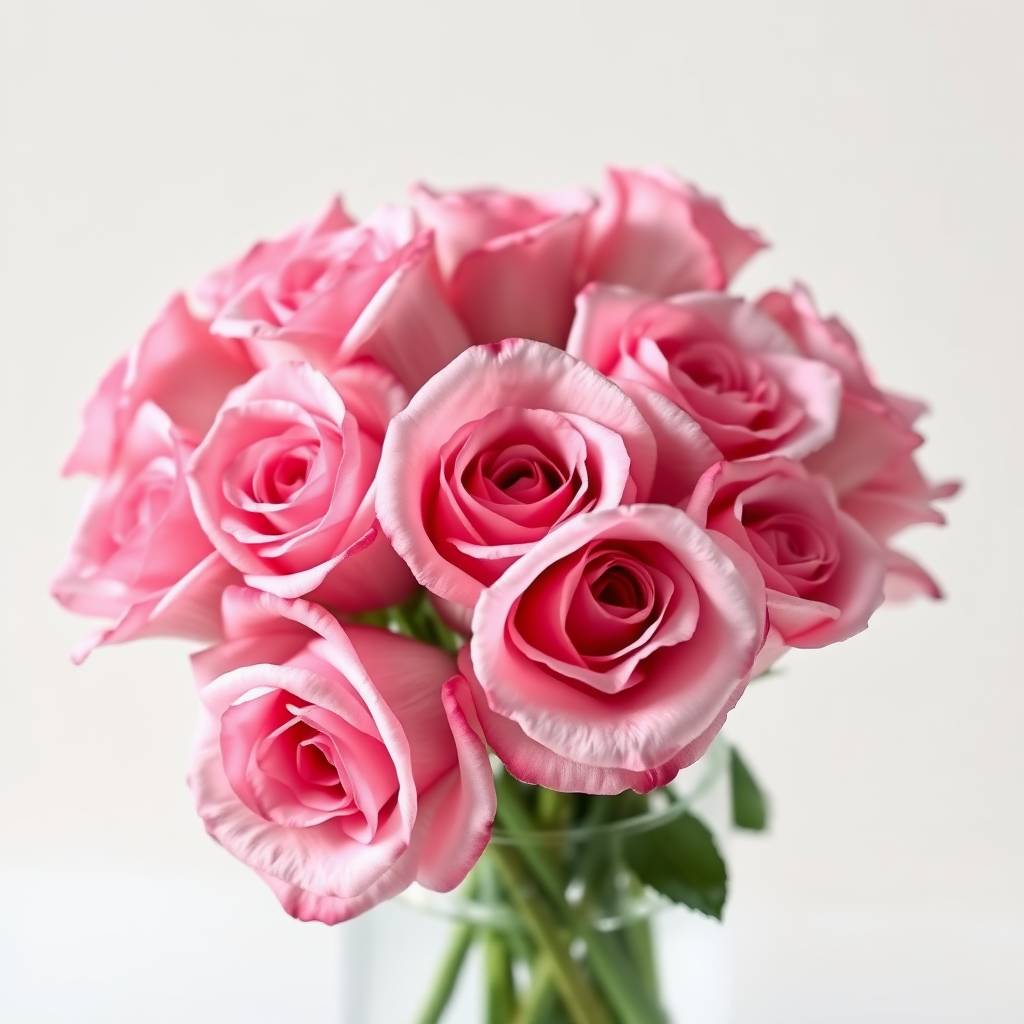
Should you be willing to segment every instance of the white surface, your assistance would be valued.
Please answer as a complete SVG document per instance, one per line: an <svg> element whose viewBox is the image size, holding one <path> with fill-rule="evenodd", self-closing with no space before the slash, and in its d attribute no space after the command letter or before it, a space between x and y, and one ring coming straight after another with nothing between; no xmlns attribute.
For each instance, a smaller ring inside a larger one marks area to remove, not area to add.
<svg viewBox="0 0 1024 1024"><path fill-rule="evenodd" d="M773 835L738 841L730 852L735 891L727 930L734 953L735 1024L919 1020L1002 1024L1024 1018L1024 994L1011 969L1024 959L1022 672L1021 407L1024 239L1024 5L1017 3L670 3L549 0L348 4L334 2L0 3L0 269L5 557L0 620L5 661L0 698L0 1017L5 1021L336 1020L341 1006L334 966L345 934L287 921L260 885L203 836L182 783L194 705L182 648L162 643L101 652L76 672L63 653L83 628L44 597L85 487L55 478L87 392L109 361L136 338L168 292L250 243L314 212L340 187L358 212L398 196L415 175L443 186L488 181L525 188L597 181L602 163L665 162L725 199L736 218L762 227L776 247L739 282L752 290L799 275L855 328L884 382L930 399L926 461L937 475L965 475L969 488L950 508L951 529L916 533L906 546L924 557L951 596L944 604L882 610L867 634L837 648L788 659L786 674L758 686L739 705L729 727L775 795ZM373 974L396 986L436 950L417 947L386 910L372 921L388 937Z"/></svg>

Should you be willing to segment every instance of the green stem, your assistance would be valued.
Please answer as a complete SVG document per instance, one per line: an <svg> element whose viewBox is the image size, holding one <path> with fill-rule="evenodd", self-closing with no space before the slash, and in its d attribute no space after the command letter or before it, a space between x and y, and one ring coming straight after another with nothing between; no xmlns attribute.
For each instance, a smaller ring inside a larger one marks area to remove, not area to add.
<svg viewBox="0 0 1024 1024"><path fill-rule="evenodd" d="M548 905L539 895L531 884L526 867L516 852L507 847L496 845L488 849L509 894L537 946L550 961L555 984L574 1024L613 1024L604 1007L600 1004L587 979L569 953L568 945L561 933L558 920Z"/></svg>
<svg viewBox="0 0 1024 1024"><path fill-rule="evenodd" d="M650 920L645 917L627 923L624 928L624 936L647 992L653 1000L658 1000L659 989L655 956L655 952ZM629 880L629 896L634 899L643 894L643 884L631 873Z"/></svg>
<svg viewBox="0 0 1024 1024"><path fill-rule="evenodd" d="M453 993L457 980L474 937L474 926L467 923L460 923L455 926L452 937L425 1003L417 1020L417 1024L436 1024L440 1021Z"/></svg>
<svg viewBox="0 0 1024 1024"><path fill-rule="evenodd" d="M486 1024L510 1024L515 1008L515 996L511 968L510 954L503 935L495 930L489 930L484 933L483 948L486 982Z"/></svg>
<svg viewBox="0 0 1024 1024"><path fill-rule="evenodd" d="M550 958L545 954L541 954L536 959L532 974L530 987L513 1024L540 1024L549 1014L556 994L555 973Z"/></svg>
<svg viewBox="0 0 1024 1024"><path fill-rule="evenodd" d="M584 939L597 981L624 1024L664 1024L665 1016L660 1007L643 989L640 977L630 964L624 963L615 942L589 925L564 899L564 889L557 866L550 860L541 841L529 841L530 837L539 838L507 775L500 772L495 780L499 795L498 818L502 824L525 840L521 845L522 856L554 907L573 932Z"/></svg>

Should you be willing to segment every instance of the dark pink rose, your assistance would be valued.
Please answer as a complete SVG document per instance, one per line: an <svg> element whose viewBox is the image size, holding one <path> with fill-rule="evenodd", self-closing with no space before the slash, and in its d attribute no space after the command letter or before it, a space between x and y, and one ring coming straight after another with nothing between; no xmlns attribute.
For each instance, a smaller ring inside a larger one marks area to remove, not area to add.
<svg viewBox="0 0 1024 1024"><path fill-rule="evenodd" d="M487 750L472 725L476 718L451 656L434 647L372 627L343 627L320 606L242 588L229 588L222 607L226 642L193 658L203 708L188 780L207 831L226 849L260 874L293 917L330 923L344 921L399 893L414 881L440 892L456 887L476 861L489 840L496 802Z"/></svg>
<svg viewBox="0 0 1024 1024"><path fill-rule="evenodd" d="M101 475L109 470L117 454L124 435L141 405L149 400L162 408L183 435L197 444L207 430L227 392L250 377L256 369L236 341L211 336L207 323L191 313L182 295L174 296L136 347L110 368L84 410L82 431L62 470L67 475L79 472Z"/></svg>
<svg viewBox="0 0 1024 1024"><path fill-rule="evenodd" d="M436 596L471 610L482 590L551 531L582 513L638 501L685 501L702 472L717 461L716 451L690 419L651 390L637 387L635 400L596 371L546 343L511 339L501 345L472 347L426 384L392 423L385 440L379 473L377 507L382 528L418 580Z"/></svg>
<svg viewBox="0 0 1024 1024"><path fill-rule="evenodd" d="M167 414L152 402L143 402L124 426L113 463L88 497L65 564L50 586L54 597L71 612L115 620L114 625L88 635L74 648L73 659L79 663L98 645L157 635L179 636L210 641L220 636L219 601L225 586L241 578L215 551L196 520L189 498L183 472L193 447L175 431Z"/></svg>
<svg viewBox="0 0 1024 1024"><path fill-rule="evenodd" d="M698 485L686 510L698 524L730 538L753 558L765 582L771 631L766 649L774 658L786 647L820 647L844 640L866 628L870 616L882 602L886 557L881 547L855 520L840 509L828 481L809 474L803 466L783 457L721 464L711 468Z"/></svg>
<svg viewBox="0 0 1024 1024"><path fill-rule="evenodd" d="M587 213L593 207L593 197L581 190L532 196L489 190L437 193L422 185L412 187L412 201L421 222L434 231L439 264L448 289L449 298L476 343L493 343L509 337L529 338L564 347L573 315L573 298L582 281L581 253Z"/></svg>
<svg viewBox="0 0 1024 1024"><path fill-rule="evenodd" d="M665 783L704 752L742 692L764 638L766 616L764 586L751 558L729 539L702 530L683 511L663 505L629 505L580 515L547 535L482 593L474 613L472 641L460 654L460 668L471 684L486 740L516 778L558 790L608 794L631 788L645 792Z"/></svg>
<svg viewBox="0 0 1024 1024"><path fill-rule="evenodd" d="M727 216L717 200L704 195L663 168L635 170L609 168L603 195L588 220L585 270L583 280L623 285L661 297L699 290L723 290L742 265L766 244L757 232L736 226Z"/></svg>
<svg viewBox="0 0 1024 1024"><path fill-rule="evenodd" d="M307 360L326 373L357 359L372 359L391 370L411 392L469 344L463 328L443 300L431 233L419 231L411 211L383 207L361 223L353 225L336 200L319 218L270 243L260 243L241 260L213 274L195 289L214 315L213 331L227 337L243 339L253 358L261 367L293 359Z"/></svg>
<svg viewBox="0 0 1024 1024"><path fill-rule="evenodd" d="M624 288L591 284L577 298L577 315L566 350L620 383L637 382L658 391L694 419L727 459L779 454L800 459L826 444L835 434L841 391L840 374L831 366L802 354L787 333L771 318L743 299L711 292L694 292L662 301Z"/></svg>
<svg viewBox="0 0 1024 1024"><path fill-rule="evenodd" d="M406 392L388 372L375 363L353 363L339 370L333 383L307 363L281 363L263 371L229 395L206 438L193 455L188 468L189 489L200 524L224 558L243 573L248 584L286 598L314 593L317 599L349 612L383 607L408 595L415 584L379 529L374 509L374 483L384 431L390 418L405 402Z"/></svg>
<svg viewBox="0 0 1024 1024"><path fill-rule="evenodd" d="M952 481L934 485L926 481L912 454L924 441L913 425L926 408L921 402L883 391L875 383L852 334L836 317L821 318L807 289L797 285L791 293L771 292L761 299L757 305L785 328L804 354L833 366L842 376L843 392L835 438L806 459L808 469L829 479L839 496L841 506L884 546L897 531L920 522L943 523L944 518L931 502L953 496L960 486ZM922 568L905 556L887 549L890 570L886 588L888 595L902 597L917 593L939 597L938 587Z"/></svg>

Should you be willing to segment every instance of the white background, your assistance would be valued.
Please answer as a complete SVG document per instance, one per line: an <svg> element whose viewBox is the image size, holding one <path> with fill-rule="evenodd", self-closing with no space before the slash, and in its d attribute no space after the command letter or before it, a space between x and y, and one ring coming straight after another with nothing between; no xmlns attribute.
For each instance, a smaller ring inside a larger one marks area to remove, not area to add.
<svg viewBox="0 0 1024 1024"><path fill-rule="evenodd" d="M44 588L60 560L85 484L58 480L57 469L76 432L79 408L106 364L136 339L169 292L262 237L314 213L339 188L357 213L400 197L413 177L446 187L489 182L525 189L599 182L603 163L665 163L724 199L737 220L760 226L775 245L738 283L752 290L801 277L853 326L885 384L931 401L925 462L934 475L967 478L945 531L923 528L905 543L937 573L949 600L882 609L866 634L838 647L787 659L784 674L754 687L728 724L775 798L771 835L738 838L729 849L734 891L724 934L732 964L734 1024L939 1021L993 1024L1024 1020L1024 867L1021 460L1024 348L1024 3L882 3L408 2L0 2L0 7L0 302L3 474L2 685L0 689L0 1018L6 1021L336 1021L341 1010L343 962L353 968L354 935L378 936L371 977L393 987L411 986L436 952L392 907L349 932L290 922L258 881L204 836L183 781L195 703L183 646L164 642L101 651L76 671L65 653L84 627L50 603Z"/></svg>

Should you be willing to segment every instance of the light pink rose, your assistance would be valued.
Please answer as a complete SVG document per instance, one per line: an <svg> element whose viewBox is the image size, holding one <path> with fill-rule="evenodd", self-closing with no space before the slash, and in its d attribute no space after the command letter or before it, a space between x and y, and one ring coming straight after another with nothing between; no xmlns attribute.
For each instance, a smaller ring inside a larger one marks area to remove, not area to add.
<svg viewBox="0 0 1024 1024"><path fill-rule="evenodd" d="M709 292L696 292L661 301L628 289L591 284L577 298L577 315L566 350L619 382L634 381L655 389L692 417L728 460L778 454L800 459L826 444L835 434L841 391L840 374L831 366L801 354L792 338L771 318L740 298Z"/></svg>
<svg viewBox="0 0 1024 1024"><path fill-rule="evenodd" d="M806 459L808 469L829 479L838 494L841 506L884 546L901 529L921 522L944 523L944 517L931 503L954 495L960 486L953 482L929 484L916 463L913 453L924 441L913 425L926 408L922 402L883 391L875 383L852 334L837 318L820 316L807 289L798 285L790 293L770 292L757 303L793 337L804 354L833 366L841 375L844 388L835 438ZM897 552L887 549L890 571L886 586L888 596L899 597L921 594L940 597L938 586L920 566Z"/></svg>
<svg viewBox="0 0 1024 1024"><path fill-rule="evenodd" d="M84 410L82 431L62 470L67 475L82 472L98 475L106 474L115 460L124 435L141 405L149 400L162 408L183 435L197 444L207 430L227 392L250 377L256 370L237 341L211 336L207 323L191 314L183 296L174 295L136 347L110 368Z"/></svg>
<svg viewBox="0 0 1024 1024"><path fill-rule="evenodd" d="M335 375L334 384L307 363L282 363L261 372L228 396L211 430L190 461L187 478L198 520L223 557L243 573L248 584L286 598L313 593L320 600L348 612L383 607L410 594L414 585L408 571L391 548L375 520L374 483L384 431L391 416L405 403L405 391L387 371L373 363L349 364Z"/></svg>
<svg viewBox="0 0 1024 1024"><path fill-rule="evenodd" d="M207 831L235 856L259 873L294 917L331 923L346 920L397 894L414 881L439 892L453 889L466 875L487 844L497 804L487 750L472 726L476 716L465 702L453 658L437 648L372 627L343 627L320 606L242 588L229 588L224 600L225 643L193 657L203 707L188 779Z"/></svg>
<svg viewBox="0 0 1024 1024"><path fill-rule="evenodd" d="M771 633L758 667L764 667L786 647L815 648L841 641L865 629L872 613L882 602L886 563L883 550L853 518L842 511L828 482L807 472L803 466L783 457L721 464L711 468L698 484L686 510L697 523L731 539L752 557L765 581Z"/></svg>
<svg viewBox="0 0 1024 1024"><path fill-rule="evenodd" d="M640 387L634 400L593 369L544 343L511 339L497 346L478 346L467 351L423 387L391 425L384 443L378 480L377 510L382 528L421 584L440 598L471 610L482 590L552 530L582 513L637 501L685 501L702 472L717 461L716 451L691 420L660 396Z"/></svg>
<svg viewBox="0 0 1024 1024"><path fill-rule="evenodd" d="M411 199L421 222L435 232L438 259L450 300L476 343L493 343L509 337L524 337L564 347L573 315L573 297L582 281L581 250L587 215L595 200L583 190L530 196L491 190L438 193L420 184L411 189Z"/></svg>
<svg viewBox="0 0 1024 1024"><path fill-rule="evenodd" d="M335 200L319 218L290 232L278 241L259 244L242 259L199 283L196 290L214 315L213 331L227 337L243 339L253 358L261 367L292 359L307 360L325 373L358 359L372 359L391 370L412 392L470 343L463 328L443 300L431 233L418 230L412 211L383 207L359 224L353 224Z"/></svg>
<svg viewBox="0 0 1024 1024"><path fill-rule="evenodd" d="M757 232L736 226L724 212L720 204L661 167L638 170L608 168L604 192L588 223L585 280L628 286L661 297L699 290L723 290L742 265L767 244Z"/></svg>
<svg viewBox="0 0 1024 1024"><path fill-rule="evenodd" d="M765 635L765 588L751 559L729 539L702 530L683 511L663 505L630 505L581 515L548 534L482 594L474 612L472 643L460 653L460 667L471 684L484 733L491 747L517 779L559 790L606 794L632 788L644 793L667 782L704 752L741 694Z"/></svg>
<svg viewBox="0 0 1024 1024"><path fill-rule="evenodd" d="M96 646L156 635L181 636L210 641L218 638L220 597L226 584L240 581L239 575L216 553L197 522L186 487L183 470L193 448L175 431L167 414L152 402L143 402L125 427L112 466L90 494L75 532L66 563L51 584L52 595L64 606L75 613L116 620L114 625L88 635L73 649L73 659L80 663Z"/></svg>

